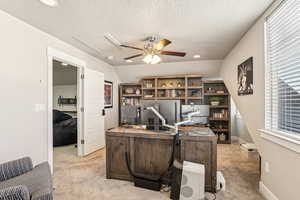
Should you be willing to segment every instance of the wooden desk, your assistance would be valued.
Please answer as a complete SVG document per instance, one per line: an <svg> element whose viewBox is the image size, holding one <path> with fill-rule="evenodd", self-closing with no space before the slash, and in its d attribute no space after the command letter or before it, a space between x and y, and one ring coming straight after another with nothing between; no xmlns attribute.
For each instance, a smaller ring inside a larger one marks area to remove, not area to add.
<svg viewBox="0 0 300 200"><path fill-rule="evenodd" d="M132 181L132 178L127 169L125 155L125 151L130 155L131 167L135 173L148 176L158 176L165 172L168 167L168 162L172 152L172 146L173 136L168 132L160 131L158 132L146 130L134 129L118 127L107 131L106 134L106 159L107 179L118 179ZM175 151L176 158L180 161L189 161L204 164L205 166L205 183L206 191L215 192L216 184L217 158L217 138L209 128L194 128L187 131L181 131L182 135L180 136L181 144Z"/></svg>

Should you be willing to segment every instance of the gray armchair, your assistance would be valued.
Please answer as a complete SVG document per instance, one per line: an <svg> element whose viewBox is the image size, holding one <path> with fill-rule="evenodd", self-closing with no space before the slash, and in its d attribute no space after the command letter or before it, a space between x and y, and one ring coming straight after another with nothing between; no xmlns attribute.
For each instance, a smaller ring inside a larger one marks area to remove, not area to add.
<svg viewBox="0 0 300 200"><path fill-rule="evenodd" d="M8 162L0 165L0 200L53 200L52 189L52 179L49 164L45 162L34 167L30 158L26 157L18 160Z"/></svg>

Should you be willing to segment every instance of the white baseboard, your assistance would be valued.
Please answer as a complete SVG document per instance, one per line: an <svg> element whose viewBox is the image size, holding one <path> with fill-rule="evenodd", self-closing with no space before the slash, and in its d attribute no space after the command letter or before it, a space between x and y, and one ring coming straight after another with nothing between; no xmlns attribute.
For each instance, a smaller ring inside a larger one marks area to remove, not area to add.
<svg viewBox="0 0 300 200"><path fill-rule="evenodd" d="M262 181L260 181L259 184L259 190L262 195L268 200L279 200L268 188L264 185Z"/></svg>
<svg viewBox="0 0 300 200"><path fill-rule="evenodd" d="M238 136L231 136L231 141L236 142L240 144L242 144L247 143L247 142Z"/></svg>
<svg viewBox="0 0 300 200"><path fill-rule="evenodd" d="M237 136L231 136L231 141L236 142L240 141L239 140L239 137Z"/></svg>
<svg viewBox="0 0 300 200"><path fill-rule="evenodd" d="M239 137L239 144L243 144L248 143L246 141Z"/></svg>

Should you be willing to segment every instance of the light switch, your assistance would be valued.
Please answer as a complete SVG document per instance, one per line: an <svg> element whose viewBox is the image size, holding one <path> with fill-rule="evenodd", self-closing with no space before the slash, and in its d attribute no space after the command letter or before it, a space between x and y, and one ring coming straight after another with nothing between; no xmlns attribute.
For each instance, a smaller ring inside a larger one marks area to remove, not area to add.
<svg viewBox="0 0 300 200"><path fill-rule="evenodd" d="M265 170L268 174L270 171L270 167L268 162L265 162Z"/></svg>

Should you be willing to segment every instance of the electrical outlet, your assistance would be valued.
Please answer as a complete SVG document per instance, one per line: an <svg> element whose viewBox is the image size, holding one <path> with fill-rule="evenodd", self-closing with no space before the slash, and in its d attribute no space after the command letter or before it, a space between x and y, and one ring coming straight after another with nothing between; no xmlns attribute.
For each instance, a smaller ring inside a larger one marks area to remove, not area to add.
<svg viewBox="0 0 300 200"><path fill-rule="evenodd" d="M270 167L268 162L265 162L265 172L269 173L270 171Z"/></svg>

